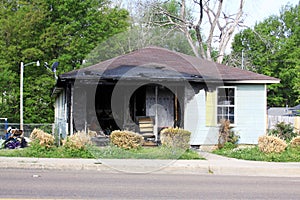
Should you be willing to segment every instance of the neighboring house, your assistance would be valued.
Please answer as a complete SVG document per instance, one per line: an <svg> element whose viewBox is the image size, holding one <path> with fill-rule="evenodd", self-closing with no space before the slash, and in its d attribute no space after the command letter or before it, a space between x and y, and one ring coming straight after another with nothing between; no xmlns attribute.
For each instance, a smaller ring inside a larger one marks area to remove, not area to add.
<svg viewBox="0 0 300 200"><path fill-rule="evenodd" d="M268 108L267 112L268 116L291 116L292 114L292 110L291 112L290 108L286 107L272 107Z"/></svg>
<svg viewBox="0 0 300 200"><path fill-rule="evenodd" d="M300 128L300 105L298 105L294 107L272 107L268 108L267 114L268 116L268 129L275 129L277 124L282 122L286 124L290 124L295 128L295 132L299 132Z"/></svg>
<svg viewBox="0 0 300 200"><path fill-rule="evenodd" d="M218 127L221 119L229 119L234 128L240 135L240 143L255 144L259 136L265 134L266 130L267 84L279 83L279 79L223 65L180 53L157 47L148 47L81 69L72 71L59 76L54 93L56 98L55 107L55 122L65 122L71 135L77 130L88 129L99 131L109 134L110 131L117 129L126 129L139 132L139 119L149 116L153 121L154 126L153 131L155 139L159 139L159 130L164 127L173 126L179 126L192 132L190 145L216 144L218 137Z"/></svg>
<svg viewBox="0 0 300 200"><path fill-rule="evenodd" d="M296 116L300 116L300 103L299 105L292 107L272 107L268 108L267 114L270 116L289 116L291 117Z"/></svg>
<svg viewBox="0 0 300 200"><path fill-rule="evenodd" d="M294 107L290 108L290 112L291 111L293 116L300 116L300 104Z"/></svg>

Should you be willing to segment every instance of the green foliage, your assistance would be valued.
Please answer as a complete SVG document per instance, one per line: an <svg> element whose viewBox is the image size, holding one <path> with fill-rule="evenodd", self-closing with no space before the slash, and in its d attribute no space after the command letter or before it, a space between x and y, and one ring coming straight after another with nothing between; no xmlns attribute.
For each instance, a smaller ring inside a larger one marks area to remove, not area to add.
<svg viewBox="0 0 300 200"><path fill-rule="evenodd" d="M26 152L26 157L46 157L48 158L53 157L57 157L57 147L53 146L49 146L41 145L40 141L38 140L32 140L34 141L30 142L30 146L29 147L24 149Z"/></svg>
<svg viewBox="0 0 300 200"><path fill-rule="evenodd" d="M19 100L18 102L19 94L18 86L19 84L17 74L15 73L11 70L7 68L7 64L5 64L0 61L0 75L1 73L0 80L0 115L1 117L5 117L12 121L16 121L20 118L18 114L15 114L19 112Z"/></svg>
<svg viewBox="0 0 300 200"><path fill-rule="evenodd" d="M201 160L205 158L201 158L197 152L191 149L187 149L178 159L183 160Z"/></svg>
<svg viewBox="0 0 300 200"><path fill-rule="evenodd" d="M294 7L288 6L283 7L279 16L272 16L266 19L262 22L255 25L254 29L247 29L236 35L232 44L233 50L233 54L238 54L244 51L244 57L248 60L246 68L247 68L253 71L281 79L280 84L273 84L268 86L268 106L287 106L285 105L293 106L300 103L300 61L299 57L300 49L300 31L299 20L294 20L299 18L300 9L299 4Z"/></svg>
<svg viewBox="0 0 300 200"><path fill-rule="evenodd" d="M0 152L0 156L15 157L27 157L46 158L94 158L90 151L87 149L75 149L65 148L61 146L59 147L54 146L50 148L40 145L39 141L35 140L35 141L31 142L29 147L28 147L21 149L12 149L14 150L6 149L1 149Z"/></svg>
<svg viewBox="0 0 300 200"><path fill-rule="evenodd" d="M57 149L61 156L59 157L66 158L95 158L93 154L89 150L89 145L87 145L86 148L77 149L73 148L59 147Z"/></svg>
<svg viewBox="0 0 300 200"><path fill-rule="evenodd" d="M214 153L225 156L240 159L257 161L278 162L300 162L300 148L296 148L288 146L285 151L284 151L280 153L263 153L263 152L259 150L258 146L253 146L255 147L242 148L238 148L227 150L229 149L218 149L213 152Z"/></svg>
<svg viewBox="0 0 300 200"><path fill-rule="evenodd" d="M227 150L231 150L237 147L237 145L230 142L226 142L222 148L223 149Z"/></svg>
<svg viewBox="0 0 300 200"><path fill-rule="evenodd" d="M196 151L188 149L189 150L183 151L181 150L183 149L174 148L170 148L165 146L153 147L147 147L136 149L131 149L127 150L123 148L120 148L114 145L112 145L104 148L100 148L94 147L89 149L95 157L95 158L114 159L183 159L187 160L196 159L203 159Z"/></svg>
<svg viewBox="0 0 300 200"><path fill-rule="evenodd" d="M185 149L183 150L189 149L190 145L189 143L190 141L191 132L188 131L177 127L176 128L170 127L169 128L163 129L160 134L160 137L162 145L163 145L170 148L174 148Z"/></svg>
<svg viewBox="0 0 300 200"><path fill-rule="evenodd" d="M285 122L280 122L276 124L274 129L269 130L268 134L271 135L278 137L288 142L292 140L292 138L296 137L298 133L294 132L294 128L292 124L288 123L287 125Z"/></svg>
<svg viewBox="0 0 300 200"><path fill-rule="evenodd" d="M104 148L100 148L92 145L88 145L86 149L73 149L62 147L64 146L50 148L50 149L40 145L38 142L33 142L31 146L23 149L12 149L14 150L2 149L0 151L0 156L19 157L26 157L49 158L95 158L118 159L183 159L187 160L198 159L204 159L195 151L191 150L187 150L183 153L182 149L167 148L162 146L153 148L146 148L132 149L128 150L121 148L117 147L114 145L108 146Z"/></svg>
<svg viewBox="0 0 300 200"><path fill-rule="evenodd" d="M22 61L26 64L39 60L42 66L38 67L33 64L24 67L24 123L52 123L54 115L53 110L53 98L51 98L51 94L55 81L52 73L48 71L43 67L43 63L47 61L50 65L55 61L59 61L58 74L78 68L81 64L87 54L101 42L109 37L126 30L128 26L128 13L126 10L111 6L110 2L105 0L101 1L88 0L84 1L66 0L59 1L57 0L43 0L23 1L14 0L10 1L3 1L0 5L0 71L1 75L0 80L0 116L9 118L9 122L18 122L19 118L19 84L20 62Z"/></svg>
<svg viewBox="0 0 300 200"><path fill-rule="evenodd" d="M144 141L143 137L140 134L129 131L123 131L115 130L117 131L113 131L110 135L110 140L112 144L124 149L137 149L141 147Z"/></svg>

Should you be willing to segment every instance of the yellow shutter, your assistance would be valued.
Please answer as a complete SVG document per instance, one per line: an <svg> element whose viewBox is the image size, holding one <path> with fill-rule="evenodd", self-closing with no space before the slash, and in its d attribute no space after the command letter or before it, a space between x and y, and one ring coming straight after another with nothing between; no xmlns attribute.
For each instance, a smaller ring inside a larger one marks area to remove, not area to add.
<svg viewBox="0 0 300 200"><path fill-rule="evenodd" d="M295 117L294 121L295 119L294 126L295 132L299 131L300 129L300 117Z"/></svg>
<svg viewBox="0 0 300 200"><path fill-rule="evenodd" d="M208 92L207 90L206 97L206 126L216 126L216 91L214 91Z"/></svg>

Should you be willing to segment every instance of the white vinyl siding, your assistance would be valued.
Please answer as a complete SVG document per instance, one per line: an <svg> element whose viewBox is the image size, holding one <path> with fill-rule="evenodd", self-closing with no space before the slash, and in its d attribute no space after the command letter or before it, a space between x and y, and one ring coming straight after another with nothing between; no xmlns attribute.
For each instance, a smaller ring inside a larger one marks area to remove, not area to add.
<svg viewBox="0 0 300 200"><path fill-rule="evenodd" d="M258 137L266 133L266 86L262 84L242 84L240 85L235 85L234 116L234 129L240 136L239 144L257 144ZM189 100L185 105L184 120L184 128L192 132L190 144L195 145L204 145L217 144L218 134L218 130L219 128L216 120L217 111L210 106L214 105L217 109L217 91L206 91L202 90L195 95L193 99Z"/></svg>
<svg viewBox="0 0 300 200"><path fill-rule="evenodd" d="M234 130L240 134L240 143L245 144L257 144L258 137L266 133L266 122L267 124L266 113L267 107L266 86L257 84L258 85L238 85L236 93L236 126Z"/></svg>

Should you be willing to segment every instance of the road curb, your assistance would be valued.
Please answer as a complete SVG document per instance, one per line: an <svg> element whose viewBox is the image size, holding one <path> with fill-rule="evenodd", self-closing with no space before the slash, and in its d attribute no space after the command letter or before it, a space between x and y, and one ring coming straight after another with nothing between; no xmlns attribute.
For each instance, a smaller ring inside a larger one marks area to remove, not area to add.
<svg viewBox="0 0 300 200"><path fill-rule="evenodd" d="M93 170L98 172L117 173L128 173L143 174L147 173L164 174L184 174L207 175L209 174L214 175L232 175L255 176L288 177L300 177L300 163L285 163L263 162L239 160L230 158L203 160L169 160L125 159L83 159L39 158L31 158L19 157L15 158L7 157L0 157L0 168L5 169L25 169L48 170Z"/></svg>

